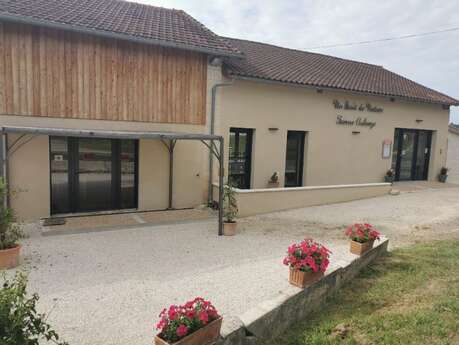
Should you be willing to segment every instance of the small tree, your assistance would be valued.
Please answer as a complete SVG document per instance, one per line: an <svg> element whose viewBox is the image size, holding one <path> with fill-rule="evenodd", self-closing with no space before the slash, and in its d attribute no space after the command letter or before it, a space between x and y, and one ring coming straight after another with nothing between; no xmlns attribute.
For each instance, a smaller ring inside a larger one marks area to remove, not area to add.
<svg viewBox="0 0 459 345"><path fill-rule="evenodd" d="M5 207L3 201L8 192L7 187L3 179L0 177L0 250L12 248L16 246L18 241L23 235L21 229L17 223L13 210L11 208Z"/></svg>
<svg viewBox="0 0 459 345"><path fill-rule="evenodd" d="M238 212L236 194L232 184L230 183L224 186L224 214L225 222L229 223L233 223L234 222Z"/></svg>
<svg viewBox="0 0 459 345"><path fill-rule="evenodd" d="M26 290L27 282L27 278L23 273L19 273L11 280L6 279L0 292L0 344L5 345L35 345L44 344L43 341L52 342L59 345L68 345L67 343L59 341L59 336L45 321L45 315L36 313L36 304L39 299L38 295L34 294L28 299Z"/></svg>

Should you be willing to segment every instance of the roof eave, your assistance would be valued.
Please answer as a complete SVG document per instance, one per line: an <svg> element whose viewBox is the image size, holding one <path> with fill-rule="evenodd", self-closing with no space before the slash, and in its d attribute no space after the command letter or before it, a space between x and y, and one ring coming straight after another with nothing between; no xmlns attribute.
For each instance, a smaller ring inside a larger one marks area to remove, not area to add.
<svg viewBox="0 0 459 345"><path fill-rule="evenodd" d="M444 102L430 101L418 98L414 98L405 96L367 92L355 90L351 90L343 88L322 86L291 82L281 81L267 78L257 77L242 75L232 72L230 72L231 77L236 79L269 83L285 85L317 90L317 89L333 91L337 91L360 95L361 95L390 98L397 98L413 102L442 105L447 106L459 106L459 101L453 102Z"/></svg>
<svg viewBox="0 0 459 345"><path fill-rule="evenodd" d="M102 37L122 40L151 45L156 45L164 47L173 48L197 52L209 55L221 56L222 57L243 58L243 53L233 53L223 52L219 50L210 49L167 41L147 38L108 31L94 29L73 25L44 20L23 16L19 16L8 14L0 14L0 20L11 22L40 26L55 29L66 30L86 34L94 35Z"/></svg>

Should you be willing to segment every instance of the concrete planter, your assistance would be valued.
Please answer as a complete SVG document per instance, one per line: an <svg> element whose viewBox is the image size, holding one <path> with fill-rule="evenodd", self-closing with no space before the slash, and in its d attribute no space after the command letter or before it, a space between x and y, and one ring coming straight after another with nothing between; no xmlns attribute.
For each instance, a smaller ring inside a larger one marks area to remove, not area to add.
<svg viewBox="0 0 459 345"><path fill-rule="evenodd" d="M374 240L373 240L363 243L358 242L350 240L350 252L356 255L361 255L373 248L374 242Z"/></svg>
<svg viewBox="0 0 459 345"><path fill-rule="evenodd" d="M18 266L19 262L21 246L17 244L17 246L8 249L0 250L0 269L10 269Z"/></svg>
<svg viewBox="0 0 459 345"><path fill-rule="evenodd" d="M224 222L223 230L223 234L226 236L234 236L236 233L237 223L235 222Z"/></svg>
<svg viewBox="0 0 459 345"><path fill-rule="evenodd" d="M306 272L295 269L291 267L290 266L289 280L290 284L291 284L300 288L304 288L319 280L324 276L324 272Z"/></svg>
<svg viewBox="0 0 459 345"><path fill-rule="evenodd" d="M173 343L169 343L161 338L157 335L154 342L155 345L212 345L216 343L219 338L222 324L222 317L221 317L211 322L204 327L194 332L182 339L177 342Z"/></svg>
<svg viewBox="0 0 459 345"><path fill-rule="evenodd" d="M384 181L387 183L393 183L395 179L395 176L389 176L385 175L384 177Z"/></svg>
<svg viewBox="0 0 459 345"><path fill-rule="evenodd" d="M443 183L447 183L446 182L448 175L446 174L441 174L438 176L439 182Z"/></svg>
<svg viewBox="0 0 459 345"><path fill-rule="evenodd" d="M273 182L269 181L268 184L268 186L266 187L271 188L279 188L279 182Z"/></svg>

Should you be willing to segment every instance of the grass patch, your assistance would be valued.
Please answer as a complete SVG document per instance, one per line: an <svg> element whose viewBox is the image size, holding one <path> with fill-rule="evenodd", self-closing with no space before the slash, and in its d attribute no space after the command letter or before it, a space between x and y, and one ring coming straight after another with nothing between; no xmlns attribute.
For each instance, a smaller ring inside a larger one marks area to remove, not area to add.
<svg viewBox="0 0 459 345"><path fill-rule="evenodd" d="M417 345L425 344L434 345L459 345L459 241L439 241L426 244L420 244L408 248L396 250L363 271L358 277L343 288L315 315L299 323L278 338L270 341L270 345Z"/></svg>

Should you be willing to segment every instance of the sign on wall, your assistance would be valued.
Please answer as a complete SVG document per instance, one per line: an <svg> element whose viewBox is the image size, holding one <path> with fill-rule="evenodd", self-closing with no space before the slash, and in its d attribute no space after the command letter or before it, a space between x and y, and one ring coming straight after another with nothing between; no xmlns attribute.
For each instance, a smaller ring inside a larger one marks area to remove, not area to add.
<svg viewBox="0 0 459 345"><path fill-rule="evenodd" d="M386 139L383 141L382 152L382 158L387 159L391 157L392 145L392 140L390 139Z"/></svg>
<svg viewBox="0 0 459 345"><path fill-rule="evenodd" d="M346 100L344 101L335 100L333 100L333 105L335 109L349 111L366 112L379 113L383 112L383 108L377 106L370 103L357 103ZM338 114L336 118L336 124L339 125L353 126L366 127L372 130L376 125L376 121L371 120L367 117L361 116L350 118L340 114Z"/></svg>
<svg viewBox="0 0 459 345"><path fill-rule="evenodd" d="M383 112L383 108L381 107L376 106L370 103L360 104L356 103L346 100L342 102L338 100L334 100L333 103L335 109L350 110L358 111L363 112L365 111L379 113Z"/></svg>

